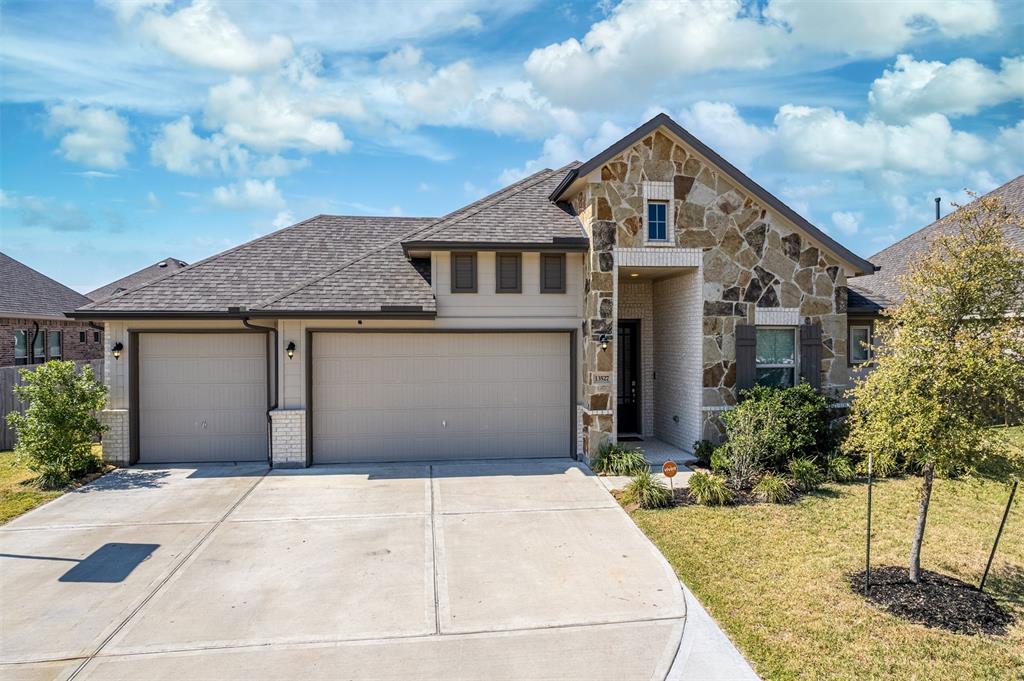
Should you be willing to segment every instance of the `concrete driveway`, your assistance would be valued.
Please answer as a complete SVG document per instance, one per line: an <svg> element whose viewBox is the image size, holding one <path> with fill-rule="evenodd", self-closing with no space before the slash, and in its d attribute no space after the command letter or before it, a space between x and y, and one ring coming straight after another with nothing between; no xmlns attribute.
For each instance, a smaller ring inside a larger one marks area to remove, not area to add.
<svg viewBox="0 0 1024 681"><path fill-rule="evenodd" d="M568 459L505 462L316 467L303 470L273 470L246 465L190 468L140 468L117 471L0 528L0 679L403 679L589 679L665 679L680 644L687 602L670 567L589 471Z"/></svg>

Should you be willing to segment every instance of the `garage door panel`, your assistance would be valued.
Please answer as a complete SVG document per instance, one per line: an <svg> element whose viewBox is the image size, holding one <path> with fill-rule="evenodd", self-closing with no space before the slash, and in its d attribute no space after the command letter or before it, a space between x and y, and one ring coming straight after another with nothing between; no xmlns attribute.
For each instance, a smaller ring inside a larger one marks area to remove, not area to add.
<svg viewBox="0 0 1024 681"><path fill-rule="evenodd" d="M199 334L143 334L139 335L138 398L139 460L143 463L222 461L263 461L267 455L267 388L266 339L262 334L203 333Z"/></svg>
<svg viewBox="0 0 1024 681"><path fill-rule="evenodd" d="M313 455L316 462L567 456L570 448L570 386L569 335L565 333L432 333L426 334L316 333L313 340L313 370L312 403Z"/></svg>

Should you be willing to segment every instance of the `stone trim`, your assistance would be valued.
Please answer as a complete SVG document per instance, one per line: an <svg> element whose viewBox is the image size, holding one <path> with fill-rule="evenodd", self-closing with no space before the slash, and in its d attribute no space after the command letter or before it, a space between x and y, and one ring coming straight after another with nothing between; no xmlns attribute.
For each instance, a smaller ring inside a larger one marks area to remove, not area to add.
<svg viewBox="0 0 1024 681"><path fill-rule="evenodd" d="M616 267L700 267L702 260L703 250L699 248L687 248L670 247L657 249L645 248L614 248Z"/></svg>
<svg viewBox="0 0 1024 681"><path fill-rule="evenodd" d="M583 414L591 415L593 416L612 415L614 411L609 409L603 410L590 410L585 408L581 408Z"/></svg>
<svg viewBox="0 0 1024 681"><path fill-rule="evenodd" d="M799 308L755 308L755 325L792 326L800 326L800 312Z"/></svg>

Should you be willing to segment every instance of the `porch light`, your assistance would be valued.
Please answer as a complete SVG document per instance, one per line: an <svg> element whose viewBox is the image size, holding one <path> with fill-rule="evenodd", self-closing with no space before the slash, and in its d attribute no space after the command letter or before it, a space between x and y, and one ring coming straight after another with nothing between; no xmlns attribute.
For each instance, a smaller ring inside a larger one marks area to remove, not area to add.
<svg viewBox="0 0 1024 681"><path fill-rule="evenodd" d="M599 336L599 340L601 344L601 350L607 350L609 341L610 341L611 337L609 334L603 334Z"/></svg>
<svg viewBox="0 0 1024 681"><path fill-rule="evenodd" d="M116 361L120 358L123 349L123 345L120 341L114 344L111 350L113 356Z"/></svg>
<svg viewBox="0 0 1024 681"><path fill-rule="evenodd" d="M295 343L292 341L287 344L286 351L289 359L293 358L295 353L296 348Z"/></svg>
<svg viewBox="0 0 1024 681"><path fill-rule="evenodd" d="M639 276L639 274L634 272L635 273L630 273L629 277L635 278Z"/></svg>

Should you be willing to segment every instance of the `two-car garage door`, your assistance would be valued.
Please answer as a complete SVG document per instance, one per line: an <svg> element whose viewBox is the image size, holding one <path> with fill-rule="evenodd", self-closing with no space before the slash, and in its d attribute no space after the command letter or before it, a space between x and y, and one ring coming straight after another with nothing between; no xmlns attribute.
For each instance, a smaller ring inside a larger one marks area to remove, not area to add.
<svg viewBox="0 0 1024 681"><path fill-rule="evenodd" d="M314 463L526 457L560 457L569 455L572 444L570 335L566 333L371 333L319 332L312 334L312 450Z"/></svg>

